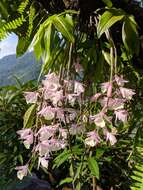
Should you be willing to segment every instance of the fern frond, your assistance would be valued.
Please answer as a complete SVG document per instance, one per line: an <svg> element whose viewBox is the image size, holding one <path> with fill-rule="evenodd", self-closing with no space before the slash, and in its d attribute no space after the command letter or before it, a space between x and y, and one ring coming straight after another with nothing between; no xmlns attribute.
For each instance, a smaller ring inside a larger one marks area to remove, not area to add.
<svg viewBox="0 0 143 190"><path fill-rule="evenodd" d="M19 27L26 21L24 17L23 18L23 14L22 16L5 24L3 26L0 30L0 39L2 39L6 37L8 33L12 32L12 30L17 29Z"/></svg>
<svg viewBox="0 0 143 190"><path fill-rule="evenodd" d="M133 167L133 171L131 177L131 178L133 181L133 182L131 186L131 190L143 190L143 131L142 127L139 127L136 133L134 144L134 153L133 158L135 165L134 169Z"/></svg>
<svg viewBox="0 0 143 190"><path fill-rule="evenodd" d="M29 24L27 34L28 39L31 35L33 28L33 23L35 16L36 12L35 8L31 5L30 7L29 14Z"/></svg>
<svg viewBox="0 0 143 190"><path fill-rule="evenodd" d="M19 13L22 14L24 13L24 11L28 5L30 1L28 0L26 0L22 2L19 7L18 10Z"/></svg>
<svg viewBox="0 0 143 190"><path fill-rule="evenodd" d="M140 164L137 164L135 167L134 172L133 170L133 175L130 177L132 178L134 182L132 186L131 185L131 190L142 190L143 188L143 166L140 162Z"/></svg>

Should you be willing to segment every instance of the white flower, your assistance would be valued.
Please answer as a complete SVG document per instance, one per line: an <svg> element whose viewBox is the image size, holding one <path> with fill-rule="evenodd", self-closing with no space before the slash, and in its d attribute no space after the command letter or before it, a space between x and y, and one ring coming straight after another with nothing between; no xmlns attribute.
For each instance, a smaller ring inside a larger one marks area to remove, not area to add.
<svg viewBox="0 0 143 190"><path fill-rule="evenodd" d="M114 145L117 141L116 137L106 129L105 131L104 129L104 132L106 136L106 141L108 141L109 140L111 145Z"/></svg>
<svg viewBox="0 0 143 190"><path fill-rule="evenodd" d="M41 127L37 134L35 134L40 136L40 141L44 141L49 139L50 137L54 136L54 135L56 132L59 126L58 124L56 125L45 126L45 125Z"/></svg>
<svg viewBox="0 0 143 190"><path fill-rule="evenodd" d="M104 116L103 118L104 114L103 113L99 113L93 116L90 116L90 120L92 121L93 120L96 125L97 126L103 128L104 128L106 124L105 125Z"/></svg>
<svg viewBox="0 0 143 190"><path fill-rule="evenodd" d="M24 92L24 94L27 104L32 103L36 103L38 97L38 93L36 92Z"/></svg>
<svg viewBox="0 0 143 190"><path fill-rule="evenodd" d="M68 134L68 130L66 129L64 129L60 128L59 131L60 134L63 139L67 139Z"/></svg>
<svg viewBox="0 0 143 190"><path fill-rule="evenodd" d="M42 83L44 86L44 88L50 91L54 91L53 92L58 90L58 89L60 86L59 81L59 77L54 73L50 73L52 74L49 74L45 76L46 78L46 79L42 81Z"/></svg>
<svg viewBox="0 0 143 190"><path fill-rule="evenodd" d="M17 135L18 133L20 135L20 139L23 140L24 145L28 150L30 147L30 146L33 142L33 131L30 129L24 129L17 131Z"/></svg>
<svg viewBox="0 0 143 190"><path fill-rule="evenodd" d="M85 130L83 126L75 124L72 124L69 130L70 132L70 134L75 135L82 134L80 133L84 132L84 130Z"/></svg>
<svg viewBox="0 0 143 190"><path fill-rule="evenodd" d="M42 108L41 111L38 112L38 115L43 116L45 116L43 117L47 120L52 120L55 116L55 108L50 107L52 106L49 106Z"/></svg>
<svg viewBox="0 0 143 190"><path fill-rule="evenodd" d="M114 112L116 116L116 119L118 119L124 123L128 122L127 121L128 114L127 110L117 110Z"/></svg>
<svg viewBox="0 0 143 190"><path fill-rule="evenodd" d="M85 140L85 144L91 147L93 147L97 145L100 141L100 137L99 136L95 131L92 131L87 133L87 138Z"/></svg>
<svg viewBox="0 0 143 190"><path fill-rule="evenodd" d="M49 155L50 150L49 149L49 145L48 141L43 141L36 146L36 151L38 151L40 156L43 157L41 156L45 156Z"/></svg>
<svg viewBox="0 0 143 190"><path fill-rule="evenodd" d="M48 163L49 163L47 159L44 158L46 157L39 157L38 164L38 170L40 165L45 168L48 168Z"/></svg>
<svg viewBox="0 0 143 190"><path fill-rule="evenodd" d="M74 94L75 92L78 96L79 95L84 92L84 88L82 84L82 83L75 81L74 86Z"/></svg>
<svg viewBox="0 0 143 190"><path fill-rule="evenodd" d="M27 176L28 172L28 165L24 165L26 166L19 166L14 169L18 170L17 173L17 177L21 180L25 177L23 176Z"/></svg>
<svg viewBox="0 0 143 190"><path fill-rule="evenodd" d="M116 83L120 86L124 86L124 83L128 83L128 81L123 79L123 76L121 76L115 75L115 79Z"/></svg>
<svg viewBox="0 0 143 190"><path fill-rule="evenodd" d="M135 92L131 89L120 87L120 91L123 97L124 98L128 100L131 100L133 95L135 95Z"/></svg>

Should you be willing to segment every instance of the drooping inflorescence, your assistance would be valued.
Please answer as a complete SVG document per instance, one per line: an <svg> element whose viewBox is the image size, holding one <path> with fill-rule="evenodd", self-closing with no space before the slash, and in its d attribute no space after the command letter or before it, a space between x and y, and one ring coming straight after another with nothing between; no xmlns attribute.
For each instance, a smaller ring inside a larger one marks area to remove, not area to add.
<svg viewBox="0 0 143 190"><path fill-rule="evenodd" d="M116 135L117 132L113 132L113 128L115 128L113 121L114 119L114 123L122 122L125 123L127 122L129 113L128 112L125 105L129 103L135 93L132 89L125 88L124 86L128 81L124 80L122 76L115 76L113 81L102 83L100 86L100 91L91 97L86 97L84 94L86 88L81 82L74 80L62 80L55 73L47 74L36 92L25 92L25 96L27 104L35 104L36 108L36 118L35 122L31 128L24 128L21 130L17 131L26 148L31 149L33 154L38 156L38 168L41 166L45 168L48 168L49 159L54 152L64 149L65 147L69 148L72 135L73 136L82 136L85 149L89 149L91 147L96 147L96 146L106 142L113 146L117 142ZM28 166L31 161L27 161L29 162L24 166L20 166L16 168L18 171L17 175L19 179L21 179L28 174ZM86 106L87 104L92 105L98 105L98 108L96 112Z"/></svg>

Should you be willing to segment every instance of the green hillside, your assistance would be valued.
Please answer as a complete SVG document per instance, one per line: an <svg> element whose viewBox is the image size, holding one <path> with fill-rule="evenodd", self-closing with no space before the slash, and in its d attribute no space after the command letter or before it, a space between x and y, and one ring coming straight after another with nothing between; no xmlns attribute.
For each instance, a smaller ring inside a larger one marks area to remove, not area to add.
<svg viewBox="0 0 143 190"><path fill-rule="evenodd" d="M25 83L26 81L31 80L37 78L40 71L41 64L37 62L32 52L30 52L19 58L16 58L16 55L10 55L6 56L1 59L0 60L0 86L2 86L11 85L16 83L15 76L22 82L20 83Z"/></svg>

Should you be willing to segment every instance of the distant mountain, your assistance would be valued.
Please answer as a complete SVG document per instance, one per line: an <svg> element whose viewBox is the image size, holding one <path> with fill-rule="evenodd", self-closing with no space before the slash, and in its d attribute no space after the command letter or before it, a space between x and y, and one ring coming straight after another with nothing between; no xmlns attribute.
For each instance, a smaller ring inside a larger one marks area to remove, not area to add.
<svg viewBox="0 0 143 190"><path fill-rule="evenodd" d="M16 55L10 55L6 56L1 59L0 60L0 86L2 86L11 85L16 83L15 76L23 83L24 83L29 80L36 79L38 76L40 71L41 65L41 64L37 62L34 55L33 56L33 52L29 52L31 53L26 53L26 54L19 58L16 58Z"/></svg>

